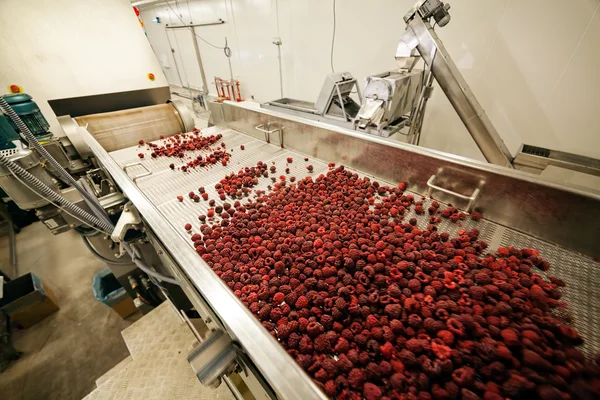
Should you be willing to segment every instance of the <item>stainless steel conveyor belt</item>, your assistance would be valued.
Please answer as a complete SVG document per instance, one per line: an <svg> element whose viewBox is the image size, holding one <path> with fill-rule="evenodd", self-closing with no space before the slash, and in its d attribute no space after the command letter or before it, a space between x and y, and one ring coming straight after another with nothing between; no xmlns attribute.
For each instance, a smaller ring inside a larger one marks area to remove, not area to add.
<svg viewBox="0 0 600 400"><path fill-rule="evenodd" d="M254 138L228 128L212 127L201 131L205 135L221 133L228 149L233 149L230 163L225 167L220 164L204 168L192 169L186 173L168 168L174 158L162 158L154 159L147 157L140 161L138 154L141 150L136 146L109 153L121 167L133 163L142 162L138 166L126 169L131 178L148 170L153 174L136 180L138 187L177 230L183 243L191 247L190 234L184 230L184 225L189 222L194 226L192 233L199 233L198 215L206 213L209 207L207 201L193 202L186 195L191 191L197 192L199 186L203 186L211 199L216 199L216 205L222 204L214 187L223 177L242 168L255 166L258 160L277 167L277 172L271 176L285 175L286 159L292 157L289 176L296 176L297 180L310 175L315 177L327 171L327 162L311 158L304 162L306 156ZM570 304L568 309L574 320L574 325L586 340L582 350L590 355L600 352L600 305L596 293L600 293L600 279L594 271L597 265L591 258L555 246L501 225L485 220L476 222L469 219L460 226L444 219L439 225L440 231L455 234L461 229L477 228L481 233L480 237L488 242L492 251L499 247L513 245L519 248L531 247L540 250L542 256L553 265L548 274L560 277L567 283L564 299ZM417 218L419 228L427 227L429 215L417 215L412 211L406 218ZM267 186L272 184L271 179L260 179L258 184L253 190L267 190ZM315 170L310 174L305 167L310 163ZM188 154L193 157L207 152L196 151ZM186 197L182 203L177 200L178 194ZM397 183L381 181L392 186ZM425 199L426 208L431 200ZM240 145L244 145L245 150L240 150Z"/></svg>

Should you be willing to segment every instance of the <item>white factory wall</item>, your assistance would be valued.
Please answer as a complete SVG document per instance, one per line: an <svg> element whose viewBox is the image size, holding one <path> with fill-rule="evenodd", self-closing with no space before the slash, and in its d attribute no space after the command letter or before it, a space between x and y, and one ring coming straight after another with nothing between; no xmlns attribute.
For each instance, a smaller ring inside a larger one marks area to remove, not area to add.
<svg viewBox="0 0 600 400"><path fill-rule="evenodd" d="M451 55L512 152L516 152L522 142L600 158L597 115L600 103L600 75L596 72L600 61L600 0L450 0L452 21L438 32ZM278 36L282 39L283 86L284 96L315 102L325 75L331 72L330 49L333 24L332 0L190 0L169 3L185 22L209 22L221 18L226 24L198 28L198 33L209 42L222 46L226 36L233 53L231 60L234 78L241 79L244 96L260 101L272 100L280 96L277 48L271 41ZM337 71L349 71L362 82L365 76L395 68L394 52L404 28L402 17L416 0L338 0L334 66ZM429 104L421 145L460 155L483 160L482 156L442 92L437 88ZM149 39L170 83L179 85L165 30L165 23L179 24L177 17L162 1L142 7L142 15ZM170 36L176 57L183 57L184 62L179 61L183 83L201 87L190 32L178 31ZM214 76L229 77L229 67L222 51L200 42L200 48L210 87ZM158 15L162 24L151 22Z"/></svg>
<svg viewBox="0 0 600 400"><path fill-rule="evenodd" d="M167 82L128 0L26 0L0 0L0 81L0 93L7 93L9 84L17 84L23 87L24 91L32 96L51 125L51 130L59 136L63 133L47 100L164 86ZM155 82L150 82L146 76L152 71L156 76Z"/></svg>

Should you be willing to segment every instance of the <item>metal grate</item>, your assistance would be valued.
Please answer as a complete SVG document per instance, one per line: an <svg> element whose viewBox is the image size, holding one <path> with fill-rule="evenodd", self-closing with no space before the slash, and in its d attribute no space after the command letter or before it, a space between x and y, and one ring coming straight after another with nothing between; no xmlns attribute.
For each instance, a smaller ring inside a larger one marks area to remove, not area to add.
<svg viewBox="0 0 600 400"><path fill-rule="evenodd" d="M209 207L207 200L195 203L187 198L187 193L191 191L197 192L199 186L204 186L211 199L216 199L216 205L222 204L213 186L224 177L246 166L254 166L260 160L270 165L274 161L277 171L273 176L285 175L286 157L292 157L289 176L295 176L299 180L308 175L316 176L327 171L327 163L312 158L305 162L304 155L269 144L233 130L215 127L203 130L203 134L221 133L228 149L233 149L229 165L225 167L218 165L185 173L170 170L168 166L175 159L169 158L152 159L146 158L142 160L143 164L153 171L153 175L137 180L138 186L149 199L180 232L182 239L191 247L190 234L182 227L189 222L194 226L192 233L199 233L198 215L205 214ZM512 245L518 248L535 247L552 266L549 273L564 280L568 286L563 289L563 298L569 305L566 311L573 319L572 323L585 340L581 350L590 357L600 352L600 276L593 273L599 266L591 258L572 252L486 220L474 221L469 218L459 225L443 218L438 225L438 231L456 235L459 230L477 228L480 232L480 238L488 243L491 251L499 247ZM136 156L140 149L135 146L110 153L120 166L141 160ZM406 215L406 219L416 218L421 229L428 225L429 214L416 215L412 209ZM265 190L272 182L267 178L261 178L254 189ZM132 167L127 172L134 175L145 171L140 167L137 171ZM433 200L423 198L425 210ZM314 170L311 174L304 167L312 163ZM186 199L181 203L175 198L182 194ZM243 152L239 147L242 143L246 147ZM413 193L417 199L423 194ZM374 177L355 171L362 176ZM384 181L378 179L381 183L395 185Z"/></svg>

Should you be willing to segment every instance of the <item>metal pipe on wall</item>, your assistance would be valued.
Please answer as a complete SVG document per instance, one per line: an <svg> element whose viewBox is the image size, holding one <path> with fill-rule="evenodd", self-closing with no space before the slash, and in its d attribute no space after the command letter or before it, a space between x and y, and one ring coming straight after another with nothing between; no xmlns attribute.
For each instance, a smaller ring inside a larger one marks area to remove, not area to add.
<svg viewBox="0 0 600 400"><path fill-rule="evenodd" d="M198 42L194 24L192 25L191 30L196 56L200 71L203 84L203 97L205 100L205 107L206 105L206 98L209 94L207 81L202 60Z"/></svg>

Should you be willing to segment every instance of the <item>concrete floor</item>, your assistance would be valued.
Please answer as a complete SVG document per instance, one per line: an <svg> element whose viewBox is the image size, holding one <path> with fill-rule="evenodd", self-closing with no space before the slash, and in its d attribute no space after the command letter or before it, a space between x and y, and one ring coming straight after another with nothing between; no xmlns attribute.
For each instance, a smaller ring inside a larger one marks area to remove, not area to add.
<svg viewBox="0 0 600 400"><path fill-rule="evenodd" d="M92 278L107 265L92 256L75 232L68 232L55 236L39 221L22 230L17 236L19 275L31 272L39 276L55 293L60 310L31 328L13 332L13 341L15 348L23 353L22 357L11 365L5 372L0 374L0 398L4 400L51 399L81 399L95 388L95 380L130 354L121 336L121 331L140 317L139 313L123 321L114 311L94 298L92 291ZM0 264L3 270L10 274L8 240L6 236L0 238Z"/></svg>

